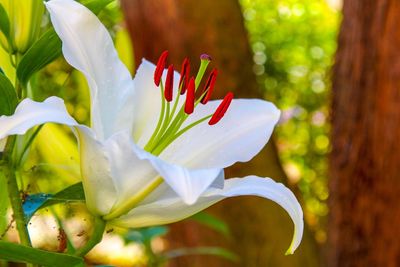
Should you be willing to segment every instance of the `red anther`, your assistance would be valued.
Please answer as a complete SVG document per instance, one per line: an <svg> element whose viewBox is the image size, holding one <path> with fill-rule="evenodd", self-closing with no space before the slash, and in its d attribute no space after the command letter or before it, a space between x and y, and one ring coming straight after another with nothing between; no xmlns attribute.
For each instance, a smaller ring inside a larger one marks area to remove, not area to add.
<svg viewBox="0 0 400 267"><path fill-rule="evenodd" d="M186 114L190 114L193 113L194 109L195 95L195 80L192 76L188 84L186 98L185 106L184 110Z"/></svg>
<svg viewBox="0 0 400 267"><path fill-rule="evenodd" d="M230 105L232 100L234 96L232 92L229 92L224 98L216 110L208 123L209 125L213 125L219 122L225 114Z"/></svg>
<svg viewBox="0 0 400 267"><path fill-rule="evenodd" d="M164 95L165 99L169 102L171 102L173 97L173 83L174 69L172 63L168 68L166 80L165 85Z"/></svg>
<svg viewBox="0 0 400 267"><path fill-rule="evenodd" d="M185 58L182 64L180 81L179 82L179 88L181 88L180 95L184 94L188 85L189 78L190 72L190 66L189 59L187 58Z"/></svg>
<svg viewBox="0 0 400 267"><path fill-rule="evenodd" d="M166 64L166 60L168 56L168 52L166 49L160 56L158 60L154 74L154 82L156 86L159 86L164 69Z"/></svg>
<svg viewBox="0 0 400 267"><path fill-rule="evenodd" d="M208 78L203 90L203 94L205 91L206 93L201 100L202 105L203 104L206 104L210 99L213 91L216 80L217 73L218 73L217 69L213 69Z"/></svg>

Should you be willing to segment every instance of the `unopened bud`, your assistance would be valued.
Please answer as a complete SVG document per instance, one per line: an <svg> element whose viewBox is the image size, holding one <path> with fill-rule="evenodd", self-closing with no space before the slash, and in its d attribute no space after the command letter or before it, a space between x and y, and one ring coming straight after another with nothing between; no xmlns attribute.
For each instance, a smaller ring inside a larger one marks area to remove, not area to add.
<svg viewBox="0 0 400 267"><path fill-rule="evenodd" d="M6 50L12 53L25 53L29 48L38 38L40 31L41 23L44 12L44 6L41 0L0 0L0 3L8 15L9 25L8 37L2 32L0 32L0 43Z"/></svg>

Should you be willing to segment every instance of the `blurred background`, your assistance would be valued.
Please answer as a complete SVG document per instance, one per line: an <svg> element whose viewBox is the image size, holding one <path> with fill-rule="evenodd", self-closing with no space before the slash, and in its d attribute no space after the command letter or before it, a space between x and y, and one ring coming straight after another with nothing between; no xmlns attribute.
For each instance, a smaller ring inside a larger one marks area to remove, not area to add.
<svg viewBox="0 0 400 267"><path fill-rule="evenodd" d="M343 4L340 0L205 0L201 1L151 0L123 0L110 2L98 15L111 33L121 58L134 75L142 57L155 62L162 51L169 50L171 63L179 67L184 57L189 57L195 70L199 63L199 54L206 53L213 57L212 66L219 70L216 98L222 98L227 91L233 91L236 97L264 98L276 104L283 112L272 139L264 150L250 162L237 164L226 170L227 178L252 174L270 177L285 184L295 192L304 210L306 226L302 244L293 256L283 256L292 236L293 227L288 216L272 202L252 197L243 197L224 201L184 221L163 227L127 230L109 229L103 242L88 256L88 262L125 266L144 266L150 260L166 261L169 266L399 266L400 244L396 239L400 217L397 196L400 191L398 167L399 136L400 66L398 47L400 43L399 19L400 4L395 1L347 1ZM28 194L39 192L53 193L79 180L79 157L73 136L67 129L53 125L46 125L40 131L25 163L21 178ZM89 123L89 97L85 78L59 57L31 79L32 97L38 101L54 94L66 99L69 112L80 122ZM84 242L91 222L79 204L44 211L31 222L30 231L37 235L36 246L54 250L59 249L60 229L64 230L78 242ZM9 220L0 223L2 237L13 238ZM3 69L9 77L13 77L12 68L6 68L7 54L0 50ZM53 225L54 232L43 238L43 225ZM49 27L48 20L43 19L42 30Z"/></svg>

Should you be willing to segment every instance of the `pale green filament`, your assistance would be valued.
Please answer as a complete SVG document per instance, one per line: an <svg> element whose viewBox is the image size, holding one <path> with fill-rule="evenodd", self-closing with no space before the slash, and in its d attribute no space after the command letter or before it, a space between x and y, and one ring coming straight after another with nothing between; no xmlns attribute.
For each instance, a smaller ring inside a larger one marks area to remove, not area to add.
<svg viewBox="0 0 400 267"><path fill-rule="evenodd" d="M202 59L201 62L198 72L196 76L195 83L195 85L196 91L204 75L208 65L210 62L210 60L208 60Z"/></svg>
<svg viewBox="0 0 400 267"><path fill-rule="evenodd" d="M170 135L160 143L151 151L150 152L154 155L158 156L162 151L176 139L184 133L186 132L195 126L199 124L212 117L212 114L211 114L187 126L181 130L177 132L173 135L172 134Z"/></svg>
<svg viewBox="0 0 400 267"><path fill-rule="evenodd" d="M136 194L131 197L128 201L124 202L124 204L116 206L116 207L112 209L110 213L104 216L103 217L104 220L109 220L120 217L121 215L125 214L131 210L146 197L160 185L163 181L162 177L158 177L149 183L149 184Z"/></svg>
<svg viewBox="0 0 400 267"><path fill-rule="evenodd" d="M157 150L158 155L173 141L186 131L208 118L212 117L210 115L201 119L197 122L195 122L181 130L181 127L186 120L188 116L184 111L184 103L178 111L178 105L180 97L180 92L182 88L182 83L178 89L177 97L175 98L173 106L171 111L170 102L167 102L164 97L164 86L161 80L160 85L161 100L162 102L160 116L156 127L152 135L147 143L144 147L144 150L153 153ZM205 72L210 61L208 60L202 60L195 80L195 92L199 87L199 85L204 76ZM200 98L196 100L195 107L196 107L207 92L203 92Z"/></svg>
<svg viewBox="0 0 400 267"><path fill-rule="evenodd" d="M148 142L144 148L144 150L148 151L148 148L151 147L157 136L158 132L159 132L164 119L165 109L165 103L163 93L163 84L161 79L160 83L161 87L160 85L161 106L161 109L159 119L156 127L155 130L150 138Z"/></svg>

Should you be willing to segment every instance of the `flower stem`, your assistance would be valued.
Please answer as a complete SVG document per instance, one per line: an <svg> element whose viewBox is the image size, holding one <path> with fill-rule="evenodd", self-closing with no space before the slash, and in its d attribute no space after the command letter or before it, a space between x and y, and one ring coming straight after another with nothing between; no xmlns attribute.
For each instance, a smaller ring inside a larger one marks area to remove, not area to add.
<svg viewBox="0 0 400 267"><path fill-rule="evenodd" d="M103 219L99 217L95 217L93 228L93 232L91 237L85 245L81 248L76 251L74 255L82 257L84 256L94 247L102 240L103 235L106 224L106 223Z"/></svg>
<svg viewBox="0 0 400 267"><path fill-rule="evenodd" d="M13 213L13 217L16 223L17 229L19 236L21 244L28 246L31 246L31 243L26 223L21 200L20 193L17 182L15 173L15 169L12 163L11 158L12 151L14 147L16 140L16 136L9 136L4 150L2 162L1 166L2 168L2 174L6 177L8 193Z"/></svg>

